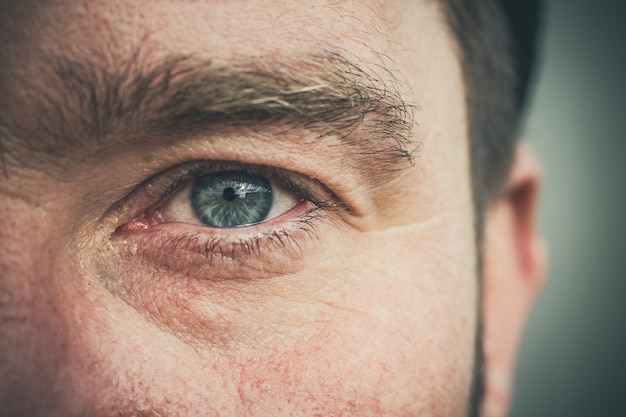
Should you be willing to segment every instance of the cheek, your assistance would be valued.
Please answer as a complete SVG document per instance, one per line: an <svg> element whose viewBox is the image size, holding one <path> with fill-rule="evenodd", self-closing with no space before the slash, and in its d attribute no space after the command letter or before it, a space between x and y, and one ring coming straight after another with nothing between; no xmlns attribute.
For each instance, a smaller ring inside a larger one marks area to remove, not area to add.
<svg viewBox="0 0 626 417"><path fill-rule="evenodd" d="M461 415L464 411L472 373L476 325L475 279L472 268L464 268L447 257L427 250L425 245L415 244L410 246L402 245L402 239L396 244L389 242L385 248L355 261L352 270L347 273L350 281L344 288L338 304L342 308L335 321L340 324L337 333L326 338L330 353L340 354L337 363L355 365L350 369L338 369L334 376L338 386L344 380L363 381L365 386L380 399L384 410L408 411L397 415Z"/></svg>
<svg viewBox="0 0 626 417"><path fill-rule="evenodd" d="M325 261L319 260L317 270L286 276L269 283L271 290L250 292L237 299L231 293L208 317L206 309L190 312L185 303L162 303L158 308L169 323L166 327L154 319L154 312L142 315L101 286L76 285L67 290L76 301L71 316L76 332L70 342L72 354L67 367L71 369L75 401L92 410L124 411L151 408L171 415L196 414L202 410L229 415L408 415L461 415L464 409L471 375L475 329L475 282L472 251L468 244L466 256L453 255L438 247L412 241L415 232L404 236L375 235L377 249L364 243L347 256L338 256L338 251L328 250ZM191 325L194 318L202 333L187 333L185 338L172 330L173 323Z"/></svg>
<svg viewBox="0 0 626 417"><path fill-rule="evenodd" d="M324 339L330 356L334 353L338 364L351 364L355 367L340 369L334 375L338 386L346 380L367 382L363 385L380 400L384 410L409 411L406 415L463 415L473 374L478 309L477 300L476 251L472 240L471 226L450 228L449 224L462 224L448 219L420 224L414 224L370 234L360 241L359 254L342 263L342 286L332 289L336 310L334 333L330 331Z"/></svg>
<svg viewBox="0 0 626 417"><path fill-rule="evenodd" d="M2 247L0 266L2 289L0 356L0 392L3 402L24 415L44 415L57 408L61 415L111 415L154 412L169 415L378 415L460 415L465 405L472 364L475 322L475 283L472 247L448 249L440 244L441 239L425 240L426 231L385 232L327 249L307 273L292 274L270 282L268 290L231 289L231 304L222 299L223 306L207 319L207 310L190 311L184 300L167 298L156 309L172 323L194 323L204 331L204 338L193 332L183 337L148 315L143 315L98 283L97 277L84 270L74 258L54 252L56 231L41 229L46 219L22 209L19 221L5 222L0 226L0 242L12 242ZM173 298L181 293L170 288Z"/></svg>
<svg viewBox="0 0 626 417"><path fill-rule="evenodd" d="M69 327L63 317L66 306L62 304L52 271L53 248L61 246L49 243L54 241L55 231L49 226L47 215L25 203L0 196L0 285L0 403L6 415L46 415L64 402L66 388L63 372L68 352Z"/></svg>

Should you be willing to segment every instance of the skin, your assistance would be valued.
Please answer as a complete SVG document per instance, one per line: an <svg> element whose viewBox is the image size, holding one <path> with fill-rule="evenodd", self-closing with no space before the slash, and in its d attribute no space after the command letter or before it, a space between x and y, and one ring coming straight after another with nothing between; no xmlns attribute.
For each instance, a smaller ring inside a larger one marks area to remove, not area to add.
<svg viewBox="0 0 626 417"><path fill-rule="evenodd" d="M241 57L264 60L327 50L351 56L364 70L398 86L406 101L417 104L411 142L419 146L414 164L398 161L399 170L379 185L337 152L336 137L316 142L317 133L299 127L280 135L271 124L261 129L233 129L209 136L207 132L139 145L123 137L109 149L64 157L28 149L27 138L1 141L6 171L0 182L0 398L2 416L275 416L279 415L342 416L466 416L473 378L478 322L484 321L487 386L482 415L499 417L506 413L516 347L525 317L544 274L545 254L533 222L539 179L537 166L528 152L521 150L501 198L492 203L487 214L482 299L480 295L470 182L466 112L461 69L441 12L432 2L133 1L92 1L55 1L33 8L12 6L13 25L6 24L3 34L13 40L4 50L2 110L17 123L32 123L40 117L33 103L48 88L42 80L51 70L43 56L103 52L113 68L143 43L154 61L173 53L188 53L225 64ZM131 200L115 209L142 182L175 165L195 160L225 160L279 167L324 185L350 208L318 220L315 234L295 233L298 249L271 246L254 255L235 260L221 256L209 263L200 255L163 245L163 232L171 237L188 230L204 235L224 234L230 237L270 231L303 214L292 211L249 229L211 230L173 218L155 232L136 230L121 235L115 233L147 209L148 202Z"/></svg>

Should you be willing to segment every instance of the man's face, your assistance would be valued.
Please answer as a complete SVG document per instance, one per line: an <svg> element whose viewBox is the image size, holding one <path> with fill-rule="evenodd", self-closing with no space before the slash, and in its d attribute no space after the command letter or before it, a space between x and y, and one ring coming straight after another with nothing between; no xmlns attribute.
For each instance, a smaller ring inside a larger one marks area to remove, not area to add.
<svg viewBox="0 0 626 417"><path fill-rule="evenodd" d="M396 3L349 1L68 1L16 6L2 36L11 36L11 43L2 47L2 142L4 171L0 185L0 399L10 415L93 416L288 416L461 416L467 410L473 378L479 307L466 119L461 71L442 15L433 2Z"/></svg>

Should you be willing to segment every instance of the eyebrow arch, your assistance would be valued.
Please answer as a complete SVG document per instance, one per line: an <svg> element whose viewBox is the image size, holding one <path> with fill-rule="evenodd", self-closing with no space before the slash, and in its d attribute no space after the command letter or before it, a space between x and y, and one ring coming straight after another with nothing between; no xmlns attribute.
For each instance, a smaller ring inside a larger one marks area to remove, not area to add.
<svg viewBox="0 0 626 417"><path fill-rule="evenodd" d="M104 64L97 59L54 56L52 77L41 99L37 125L40 146L46 146L46 154L66 157L76 152L97 154L99 150L134 141L158 141L165 137L199 133L214 133L227 128L255 128L306 129L315 132L320 139L333 135L341 138L340 145L352 164L375 177L385 177L413 163L413 105L405 101L398 87L399 83L390 71L384 71L385 78L369 72L339 54L327 52L321 54L284 58L231 59L224 65L188 55L173 55L150 61L137 51L127 60L116 65Z"/></svg>

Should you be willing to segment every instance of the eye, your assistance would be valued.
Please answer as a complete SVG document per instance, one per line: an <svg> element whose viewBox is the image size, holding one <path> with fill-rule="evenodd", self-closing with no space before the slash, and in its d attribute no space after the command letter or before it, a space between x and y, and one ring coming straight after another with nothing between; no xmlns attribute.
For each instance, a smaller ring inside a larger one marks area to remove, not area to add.
<svg viewBox="0 0 626 417"><path fill-rule="evenodd" d="M215 228L237 228L257 224L281 215L303 201L301 197L270 180L260 175L241 171L221 171L207 174L199 177L186 186L178 193L164 206L158 210L161 219L165 222L200 223L205 226Z"/></svg>
<svg viewBox="0 0 626 417"><path fill-rule="evenodd" d="M248 227L256 232L263 231L267 232L291 222L309 221L315 211L344 211L347 207L329 189L315 180L294 172L275 167L224 161L199 161L179 165L156 175L144 183L123 201L121 207L126 207L131 213L126 223L116 230L121 233L139 231L177 225L195 228L195 232L229 235L233 236L237 232L248 234ZM266 223L266 228L255 227ZM285 213L292 213L288 218Z"/></svg>
<svg viewBox="0 0 626 417"><path fill-rule="evenodd" d="M302 251L309 243L323 238L331 230L329 226L351 215L349 207L320 181L293 171L271 166L247 164L229 161L195 161L178 165L154 175L139 186L124 199L115 205L110 217L119 219L123 222L111 236L111 242L117 245L118 253L128 253L131 258L142 259L163 267L169 271L188 270L191 266L208 269L198 275L228 277L230 273L239 276L263 272L269 274L270 267L297 268L294 259L301 259ZM219 268L209 268L218 259L224 261Z"/></svg>

